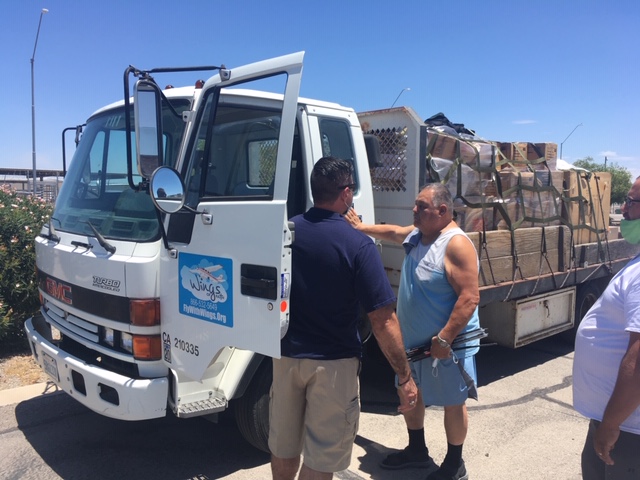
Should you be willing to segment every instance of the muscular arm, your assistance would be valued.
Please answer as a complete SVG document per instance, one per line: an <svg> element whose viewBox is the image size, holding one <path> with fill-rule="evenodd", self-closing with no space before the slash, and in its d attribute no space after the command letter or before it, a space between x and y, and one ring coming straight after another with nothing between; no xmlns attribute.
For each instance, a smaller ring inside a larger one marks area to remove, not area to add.
<svg viewBox="0 0 640 480"><path fill-rule="evenodd" d="M455 338L467 325L479 302L479 292L477 258L477 254L474 247L468 239L461 235L456 235L449 242L445 256L445 272L448 280L458 297L448 321L440 332L440 337L451 343ZM432 347L432 355L437 358L446 357L449 353L446 349L442 349L435 342Z"/></svg>
<svg viewBox="0 0 640 480"><path fill-rule="evenodd" d="M417 392L417 388L411 376L411 372L404 347L400 328L397 317L392 306L390 305L378 309L368 314L372 327L373 333L381 350L387 359L402 385L398 388L401 401L400 411L410 410L415 403ZM410 403L412 400L414 404Z"/></svg>
<svg viewBox="0 0 640 480"><path fill-rule="evenodd" d="M602 459L608 464L613 464L610 454L619 436L620 426L628 416L640 406L640 333L631 332L627 350L621 362L615 386L604 413L603 419L594 436L594 448L598 454L602 453Z"/></svg>
<svg viewBox="0 0 640 480"><path fill-rule="evenodd" d="M358 230L377 239L388 241L388 242L401 244L405 239L415 228L413 225L405 226L386 224L366 224L362 222L353 208L351 208L344 216L348 223Z"/></svg>

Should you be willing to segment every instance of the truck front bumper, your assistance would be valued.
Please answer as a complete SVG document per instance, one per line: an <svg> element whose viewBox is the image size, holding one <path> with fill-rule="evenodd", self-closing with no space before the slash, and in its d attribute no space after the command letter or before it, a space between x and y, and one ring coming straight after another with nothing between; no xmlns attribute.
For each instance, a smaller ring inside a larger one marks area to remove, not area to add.
<svg viewBox="0 0 640 480"><path fill-rule="evenodd" d="M148 379L133 379L87 363L59 349L51 340L50 328L43 317L39 314L25 321L25 331L35 360L57 386L88 408L102 415L121 420L136 421L164 417L166 412L169 384L167 377Z"/></svg>

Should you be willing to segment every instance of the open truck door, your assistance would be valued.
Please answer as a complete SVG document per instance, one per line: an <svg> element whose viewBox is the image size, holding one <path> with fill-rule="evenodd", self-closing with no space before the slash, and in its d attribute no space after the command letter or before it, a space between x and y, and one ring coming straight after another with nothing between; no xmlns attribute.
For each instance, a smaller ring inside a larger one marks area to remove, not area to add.
<svg viewBox="0 0 640 480"><path fill-rule="evenodd" d="M207 80L192 116L179 168L183 186L170 179L168 193L161 185L172 177L166 171L151 180L151 194L161 210L171 214L166 221L166 246L161 257L160 276L163 357L165 364L198 381L222 347L231 346L275 357L280 357L280 341L288 326L291 273L291 245L294 233L287 217L287 194L303 56L301 52L225 71ZM262 89L259 95L247 89Z"/></svg>

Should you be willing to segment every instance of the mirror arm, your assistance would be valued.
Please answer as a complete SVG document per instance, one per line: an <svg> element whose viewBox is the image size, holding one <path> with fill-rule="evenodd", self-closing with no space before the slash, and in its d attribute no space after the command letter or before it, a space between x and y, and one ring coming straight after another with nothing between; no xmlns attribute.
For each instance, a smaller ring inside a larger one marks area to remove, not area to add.
<svg viewBox="0 0 640 480"><path fill-rule="evenodd" d="M206 211L199 211L190 206L185 204L182 208L181 210L186 210L191 213L193 213L199 215L207 213Z"/></svg>
<svg viewBox="0 0 640 480"><path fill-rule="evenodd" d="M171 250L171 248L168 242L168 240L166 230L164 224L164 218L165 214L163 214L158 208L154 209L156 211L157 217L160 227L161 239L162 237L163 244L166 250Z"/></svg>
<svg viewBox="0 0 640 480"><path fill-rule="evenodd" d="M130 97L129 78L129 74L138 75L138 70L131 65L125 69L124 76L124 95L125 117L125 125L126 133L125 138L126 142L127 164L127 178L130 188L135 191L140 191L134 183L133 179L132 166L133 161L131 135L132 130L131 121L131 108Z"/></svg>

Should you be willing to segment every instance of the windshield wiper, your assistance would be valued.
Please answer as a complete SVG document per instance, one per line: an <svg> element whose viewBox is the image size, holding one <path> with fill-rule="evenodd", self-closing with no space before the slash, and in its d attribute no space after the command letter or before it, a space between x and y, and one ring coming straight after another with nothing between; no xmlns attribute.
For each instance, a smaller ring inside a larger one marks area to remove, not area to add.
<svg viewBox="0 0 640 480"><path fill-rule="evenodd" d="M107 241L93 225L90 221L84 222L90 227L98 242L106 251L112 254L116 253L116 247L107 242Z"/></svg>
<svg viewBox="0 0 640 480"><path fill-rule="evenodd" d="M41 236L46 239L52 241L56 243L60 243L60 237L58 236L53 224L54 217L50 217L48 224L49 233Z"/></svg>

